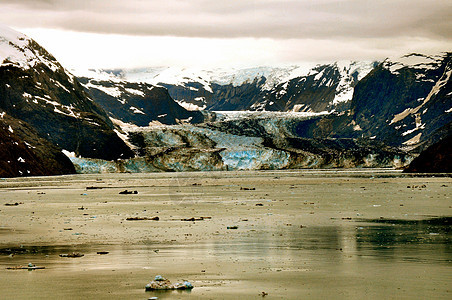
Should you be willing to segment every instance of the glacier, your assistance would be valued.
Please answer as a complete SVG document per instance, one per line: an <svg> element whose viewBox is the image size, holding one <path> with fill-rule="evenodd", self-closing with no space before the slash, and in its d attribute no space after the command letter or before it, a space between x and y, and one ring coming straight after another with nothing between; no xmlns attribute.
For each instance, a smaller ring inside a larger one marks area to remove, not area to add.
<svg viewBox="0 0 452 300"><path fill-rule="evenodd" d="M290 169L301 168L357 168L379 167L398 168L408 165L412 158L409 154L396 150L382 150L379 145L373 145L371 141L362 142L348 139L310 139L300 138L295 132L298 122L319 117L314 115L288 113L272 115L268 112L260 112L241 114L234 112L229 117L224 112L220 120L204 124L164 125L137 127L124 125L122 129L125 133L122 137L128 137L128 143L132 144L138 156L134 158L111 161L74 157L70 157L78 173L159 172L246 170Z"/></svg>

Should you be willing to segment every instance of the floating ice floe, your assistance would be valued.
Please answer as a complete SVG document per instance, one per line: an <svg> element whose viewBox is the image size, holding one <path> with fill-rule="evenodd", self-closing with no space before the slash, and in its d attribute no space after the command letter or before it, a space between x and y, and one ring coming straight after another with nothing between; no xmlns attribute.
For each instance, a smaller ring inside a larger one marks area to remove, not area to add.
<svg viewBox="0 0 452 300"><path fill-rule="evenodd" d="M145 286L146 291L161 290L190 290L194 288L194 287L189 281L185 281L181 283L178 283L172 284L170 280L167 279L160 275L156 275L158 276L155 276L154 280L149 283Z"/></svg>

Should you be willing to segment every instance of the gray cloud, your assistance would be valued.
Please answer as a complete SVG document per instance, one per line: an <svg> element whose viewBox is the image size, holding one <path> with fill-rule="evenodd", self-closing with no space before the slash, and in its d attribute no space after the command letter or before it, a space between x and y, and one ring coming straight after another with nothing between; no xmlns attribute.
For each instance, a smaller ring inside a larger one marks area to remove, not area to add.
<svg viewBox="0 0 452 300"><path fill-rule="evenodd" d="M260 65L306 62L329 62L342 59L371 60L395 57L411 52L435 53L452 50L452 1L447 0L216 0L13 0L0 0L0 22L24 31L48 49L67 66L108 67L134 67L156 65L197 65L207 64L221 66L225 64Z"/></svg>
<svg viewBox="0 0 452 300"><path fill-rule="evenodd" d="M144 35L189 37L228 38L245 37L283 39L322 39L410 37L422 37L452 40L452 2L448 0L396 0L388 1L362 0L358 1L346 0L318 0L314 1L286 0L233 0L223 1L201 0L125 0L3 0L0 4L0 18L1 22L18 27L35 27L54 28L77 31L134 35Z"/></svg>

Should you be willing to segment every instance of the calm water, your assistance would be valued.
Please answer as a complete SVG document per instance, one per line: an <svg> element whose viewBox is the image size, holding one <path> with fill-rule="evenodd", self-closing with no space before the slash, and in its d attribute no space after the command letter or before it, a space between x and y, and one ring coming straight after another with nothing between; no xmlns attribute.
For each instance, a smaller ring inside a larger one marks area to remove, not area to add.
<svg viewBox="0 0 452 300"><path fill-rule="evenodd" d="M0 299L147 299L151 297L162 299L259 299L264 291L268 299L451 299L452 266L451 205L448 189L442 181L427 182L429 189L419 190L407 189L406 182L400 183L399 173L384 177L385 190L381 190L369 172L362 181L346 186L349 177L342 177L328 185L309 183L302 192L295 193L292 182L281 183L279 191L267 184L273 173L260 184L256 179L263 174L250 173L253 177L246 183L247 174L242 176L247 186L254 186L258 190L246 193L280 194L280 199L288 202L286 210L284 202L274 202L275 208L262 200L264 207L256 208L235 184L223 183L211 186L207 183L197 190L196 206L214 208L231 194L235 197L222 212L210 211L214 221L220 219L218 226L226 227L230 219L220 216L227 213L244 218L249 216L244 213L255 209L267 209L255 219L242 220L237 230L214 231L195 241L185 242L180 240L169 242L153 238L121 243L109 241L71 245L20 245L20 232L12 232L4 218L0 230L0 236L17 236L17 241L8 245L0 244ZM191 281L195 287L192 291L145 292L144 286L159 273L174 282L185 280ZM401 218L404 211L385 210L387 191L397 191L397 201L394 206L411 213L407 218ZM441 218L423 213L430 209L424 204L433 199L445 207ZM43 270L5 270L10 266L25 265L30 262L47 268ZM173 222L176 227L180 224L182 233L188 232L187 228L215 224L204 221L191 224ZM60 253L82 252L85 256L78 258L61 258ZM182 198L174 200L179 191L171 191L168 198L179 206ZM312 179L307 171L302 180L319 180L319 171ZM133 223L137 226L151 226L158 223ZM75 177L71 179L78 184L87 178ZM99 194L98 198L94 195L92 201L100 201L106 196ZM316 207L304 208L310 205L309 201L316 201ZM380 212L384 217L367 218ZM18 184L23 195L26 184ZM96 251L109 251L108 255L99 255ZM300 204L297 195L303 195L304 203ZM185 186L180 185L176 187L183 194ZM186 189L193 189L192 182L188 181ZM282 181L285 173L281 172L278 180ZM160 195L156 186L151 192ZM80 191L74 188L74 194L81 195ZM202 178L204 174L196 174L196 179ZM108 191L89 191L93 194ZM449 185L451 180L446 177L445 182ZM340 209L341 215L332 212ZM45 193L51 194L50 187ZM354 195L349 192L356 188Z"/></svg>
<svg viewBox="0 0 452 300"><path fill-rule="evenodd" d="M450 298L450 286L452 259L452 248L449 218L435 224L418 222L404 223L351 222L345 226L338 227L332 226L310 227L301 230L289 227L283 231L262 231L258 235L238 238L228 242L215 241L208 243L174 246L154 244L132 245L95 245L25 247L11 250L16 253L13 258L9 257L7 248L3 248L0 263L2 267L33 263L46 266L45 270L0 270L2 299L27 298L77 299L89 298L146 299L155 295L161 299L186 298L233 298L239 295L247 297L257 296L257 290L270 292L268 298L296 298L300 295L316 298L328 297L379 298ZM160 272L174 281L188 279L197 287L190 292L144 292L144 285ZM69 253L74 251L85 253L83 258L60 258L59 253ZM98 255L96 251L109 251L108 255Z"/></svg>

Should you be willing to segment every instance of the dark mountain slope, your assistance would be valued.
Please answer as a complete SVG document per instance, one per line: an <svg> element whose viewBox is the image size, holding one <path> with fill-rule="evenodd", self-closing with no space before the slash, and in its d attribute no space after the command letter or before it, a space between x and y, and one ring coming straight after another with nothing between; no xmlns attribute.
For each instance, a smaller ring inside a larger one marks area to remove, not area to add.
<svg viewBox="0 0 452 300"><path fill-rule="evenodd" d="M117 135L114 131L113 125L101 107L92 101L75 78L70 74L46 51L35 42L23 35L8 28L0 27L0 34L1 38L0 45L6 54L0 65L0 110L17 119L24 120L34 128L40 135L59 147L85 157L109 159L114 159L132 157L133 153Z"/></svg>
<svg viewBox="0 0 452 300"><path fill-rule="evenodd" d="M406 56L401 59L422 61L422 63L412 64L386 60L372 71L355 86L353 98L350 105L351 109L348 113L338 113L303 121L295 125L295 131L300 137L317 138L365 138L379 140L390 146L399 147L405 150L419 152L449 134L446 125L452 122L452 70L451 53L445 53L436 57L431 57L414 54Z"/></svg>
<svg viewBox="0 0 452 300"><path fill-rule="evenodd" d="M69 159L63 154L59 148L53 145L45 139L41 138L35 130L25 122L15 119L3 113L0 119L0 177L38 176L71 174L75 173L75 168Z"/></svg>
<svg viewBox="0 0 452 300"><path fill-rule="evenodd" d="M445 138L434 144L429 147L413 160L409 166L404 172L413 173L413 172L424 173L452 173L452 135L450 135Z"/></svg>
<svg viewBox="0 0 452 300"><path fill-rule="evenodd" d="M360 128L364 136L375 136L391 145L398 146L404 145L408 149L419 147L438 129L452 120L452 115L446 111L452 107L452 83L451 76L452 70L451 53L447 53L442 56L433 58L414 54L405 57L423 59L429 63L413 65L399 65L396 70L391 69L397 63L385 61L357 84L351 105L353 120Z"/></svg>
<svg viewBox="0 0 452 300"><path fill-rule="evenodd" d="M163 124L171 125L183 122L200 123L205 119L203 113L198 111L188 111L175 102L168 93L167 89L144 83L136 83L121 81L101 80L91 79L84 77L78 78L83 84L86 90L99 105L108 112L109 116L127 123L131 123L140 126L147 126L152 122L157 121Z"/></svg>

